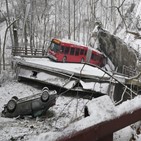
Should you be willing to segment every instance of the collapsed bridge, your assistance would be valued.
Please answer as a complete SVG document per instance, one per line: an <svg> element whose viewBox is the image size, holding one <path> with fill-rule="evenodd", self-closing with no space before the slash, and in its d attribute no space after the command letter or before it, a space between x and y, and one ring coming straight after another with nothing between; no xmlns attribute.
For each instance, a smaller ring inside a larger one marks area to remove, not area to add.
<svg viewBox="0 0 141 141"><path fill-rule="evenodd" d="M59 88L73 91L77 91L92 94L94 95L99 94L99 96L104 95L109 95L114 102L115 100L117 104L124 100L129 99L130 99L136 95L140 89L141 85L140 81L138 79L130 78L129 77L122 74L108 72L103 69L100 68L86 63L60 63L51 61L47 58L30 58L26 57L16 58L15 56L14 62L16 67L17 79L19 80L23 78L29 80L29 79L35 81L46 84L46 85L50 85L59 87Z"/></svg>

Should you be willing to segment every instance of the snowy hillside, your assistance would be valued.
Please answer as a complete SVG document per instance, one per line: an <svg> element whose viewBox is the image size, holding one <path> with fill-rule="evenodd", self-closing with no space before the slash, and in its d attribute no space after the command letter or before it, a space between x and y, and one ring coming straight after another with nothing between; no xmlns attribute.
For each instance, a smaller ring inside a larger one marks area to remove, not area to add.
<svg viewBox="0 0 141 141"><path fill-rule="evenodd" d="M52 130L52 131L57 129L61 130L62 128L66 127L76 119L76 118L81 119L83 116L83 109L84 105L90 100L84 99L77 99L73 97L66 97L62 96L57 98L56 105L51 108L50 109L47 113L45 117L36 118L26 117L24 118L26 119L20 119L12 118L14 119L0 117L0 128L1 126L0 132L1 136L0 137L0 141L4 141L15 140L19 141L20 140L31 140L33 136L38 135L41 133L44 133ZM38 85L34 85L30 86L27 84L18 83L14 81L10 82L8 82L3 84L0 89L0 93L3 95L0 99L0 111L4 110L3 109L3 105L7 103L9 99L13 96L18 96L18 98L20 98L31 95L41 92L40 88Z"/></svg>
<svg viewBox="0 0 141 141"><path fill-rule="evenodd" d="M107 0L100 1L92 0L81 0L68 3L69 2L65 0L55 1L57 0L51 1L26 0L25 3L21 0L15 0L13 1L9 1L9 5L10 17L11 22L15 19L19 18L20 20L17 21L18 37L20 37L19 41L20 45L25 47L26 41L28 46L32 46L34 50L34 48L47 48L48 44L53 37L74 39L84 44L89 44L89 39L93 30L95 26L95 21L101 21L103 28L122 39L130 46L136 50L141 53L141 0ZM69 127L70 123L75 123L76 121L84 118L84 106L92 100L80 98L70 95L72 96L58 96L57 98L56 105L49 109L46 116L38 118L25 117L25 119L11 118L13 119L0 117L0 141L9 141L13 140L22 141L39 141L44 139L51 138L56 132L61 131L66 127ZM15 80L15 72L11 68L11 57L12 59L11 50L12 44L9 29L6 38L5 52L6 66L6 70L2 70L2 66L0 68L2 72L0 75L0 112L2 111L4 106L12 96L18 96L19 98L35 94L41 91L41 86L35 85L29 85L29 83L20 83ZM5 16L7 20L0 20L1 58L1 64L2 64L3 46L5 33L7 26L8 18L6 5L4 0L0 0L0 19L4 19ZM115 133L114 134L114 141L129 141L132 135L135 131L129 126ZM141 141L141 137L138 134L136 141ZM121 17L118 11L118 7L120 11L123 17ZM124 1L123 5L119 7L123 1ZM116 6L113 10L112 6ZM113 114L111 110L109 114ZM48 136L49 132L52 136ZM99 108L96 112L98 113ZM136 34L132 34L132 32Z"/></svg>

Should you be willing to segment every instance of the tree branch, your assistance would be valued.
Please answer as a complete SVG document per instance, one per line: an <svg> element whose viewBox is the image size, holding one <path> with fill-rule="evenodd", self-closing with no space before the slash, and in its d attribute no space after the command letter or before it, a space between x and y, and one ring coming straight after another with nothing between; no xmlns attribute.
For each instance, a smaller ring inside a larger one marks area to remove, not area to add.
<svg viewBox="0 0 141 141"><path fill-rule="evenodd" d="M126 33L133 34L135 37L135 39L141 39L141 35L137 32L129 31L127 29Z"/></svg>
<svg viewBox="0 0 141 141"><path fill-rule="evenodd" d="M6 38L8 30L11 26L12 25L18 20L19 20L19 18L15 20L6 28L6 29L4 37L3 48L3 55L2 53L3 61L3 70L5 70L5 50Z"/></svg>

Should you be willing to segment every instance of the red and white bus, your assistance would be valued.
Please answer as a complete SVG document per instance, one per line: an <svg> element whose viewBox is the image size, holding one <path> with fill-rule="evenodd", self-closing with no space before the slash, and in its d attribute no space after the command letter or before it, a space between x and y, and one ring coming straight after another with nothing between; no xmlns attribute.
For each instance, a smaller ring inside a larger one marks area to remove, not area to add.
<svg viewBox="0 0 141 141"><path fill-rule="evenodd" d="M82 45L79 43L75 41L68 40L62 39L62 40L54 38L52 40L47 52L49 57L50 58L56 61L61 62L68 62L81 63L86 62L92 64L99 65L97 66L103 67L105 65L105 61L106 59L104 55L100 52L99 51L87 46Z"/></svg>

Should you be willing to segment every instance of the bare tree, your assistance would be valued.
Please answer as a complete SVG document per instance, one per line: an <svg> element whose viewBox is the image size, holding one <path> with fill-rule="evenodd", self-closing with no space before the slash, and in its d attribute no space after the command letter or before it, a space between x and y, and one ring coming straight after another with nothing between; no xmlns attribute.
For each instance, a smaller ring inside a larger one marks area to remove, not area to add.
<svg viewBox="0 0 141 141"><path fill-rule="evenodd" d="M1 69L1 59L2 61L1 54L1 36L0 39L0 75L2 70Z"/></svg>
<svg viewBox="0 0 141 141"><path fill-rule="evenodd" d="M126 0L123 0L121 4L122 5L117 6L119 7L114 6L117 10L120 16L121 17L127 31L127 26L124 18L122 13L121 13L120 9L123 5L125 1Z"/></svg>
<svg viewBox="0 0 141 141"><path fill-rule="evenodd" d="M56 35L57 31L57 1L55 0L55 38L57 34Z"/></svg>
<svg viewBox="0 0 141 141"><path fill-rule="evenodd" d="M33 46L34 34L33 29L34 31L34 3L36 3L32 0L30 0L31 9L29 10L31 10L30 14L31 12L30 17L30 30L29 28L30 32L29 34L30 38L30 45L31 55L33 55Z"/></svg>
<svg viewBox="0 0 141 141"><path fill-rule="evenodd" d="M72 38L71 37L71 13L70 0L68 0L68 39Z"/></svg>
<svg viewBox="0 0 141 141"><path fill-rule="evenodd" d="M6 38L8 30L11 26L12 25L19 19L17 19L13 21L6 29L3 43L3 50L2 54L3 62L3 70L5 70L5 50Z"/></svg>
<svg viewBox="0 0 141 141"><path fill-rule="evenodd" d="M122 10L123 9L125 0L90 0L72 0L74 1L68 0L55 0L51 1L47 0L42 1L32 0L29 1L25 0L20 0L20 2L17 0L17 1L19 8L16 13L21 13L22 17L22 21L19 22L22 23L23 27L19 26L19 28L23 29L23 35L25 46L26 51L27 49L27 45L29 41L31 50L35 47L39 46L44 49L46 47L47 43L51 38L55 37L62 38L67 36L70 40L73 35L73 39L78 41L83 40L85 45L86 44L87 44L91 31L93 30L95 21L100 20L103 24L104 27L112 29L115 27L116 28L117 21L116 21L118 17L116 16L120 16L122 21L123 21L126 28L128 24L127 24L125 19L125 15L123 15ZM30 9L28 13L27 5L30 4ZM17 9L18 9L18 7L13 7ZM27 40L28 38L30 40L28 41ZM20 9L22 8L23 10Z"/></svg>
<svg viewBox="0 0 141 141"><path fill-rule="evenodd" d="M76 24L75 26L76 19L75 21L76 13L76 0L73 0L73 4L75 4L73 6L74 10L73 8L74 18L74 32L73 30L74 34L74 41L75 39L75 28Z"/></svg>
<svg viewBox="0 0 141 141"><path fill-rule="evenodd" d="M6 4L7 15L8 19L7 22L8 20L8 25L10 25L11 24L10 19L9 8L8 4L8 0L5 0ZM14 46L13 39L11 26L10 28L10 35L11 39L12 47Z"/></svg>

